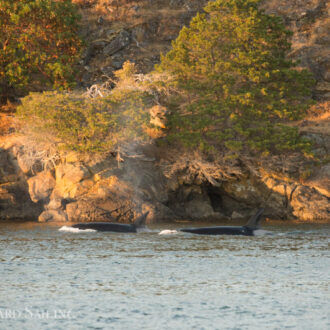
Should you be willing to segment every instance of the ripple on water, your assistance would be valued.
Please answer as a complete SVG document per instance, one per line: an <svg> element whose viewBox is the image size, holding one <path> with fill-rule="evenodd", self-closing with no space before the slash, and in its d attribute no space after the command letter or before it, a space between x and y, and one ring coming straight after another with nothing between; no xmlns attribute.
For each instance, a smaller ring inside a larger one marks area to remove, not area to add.
<svg viewBox="0 0 330 330"><path fill-rule="evenodd" d="M0 319L5 328L20 329L42 328L53 329L63 328L78 329L84 328L143 329L278 329L286 328L305 329L329 329L329 226L307 227L269 227L276 235L261 237L204 236L177 233L172 235L157 235L163 228L147 233L132 234L86 233L73 233L61 232L55 227L32 225L27 228L0 224L0 275L2 279L0 286ZM16 317L6 317L6 313L16 311Z"/></svg>

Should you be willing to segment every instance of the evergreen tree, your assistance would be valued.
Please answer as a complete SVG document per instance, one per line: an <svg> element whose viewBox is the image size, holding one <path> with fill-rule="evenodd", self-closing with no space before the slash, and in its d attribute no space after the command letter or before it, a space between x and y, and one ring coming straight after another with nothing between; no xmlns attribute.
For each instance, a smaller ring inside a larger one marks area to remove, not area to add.
<svg viewBox="0 0 330 330"><path fill-rule="evenodd" d="M156 70L171 73L174 84L180 91L180 97L171 100L172 111L169 120L169 139L182 141L186 146L197 147L210 151L219 148L235 152L246 150L253 151L278 151L298 149L306 150L308 143L299 138L297 129L284 125L287 121L301 118L311 101L311 88L314 82L310 73L305 70L296 70L294 62L287 58L290 47L289 38L291 33L284 28L281 18L265 14L259 7L260 0L217 0L208 3L202 14L198 14L192 21L189 27L184 27L167 55L161 57L161 62Z"/></svg>
<svg viewBox="0 0 330 330"><path fill-rule="evenodd" d="M71 0L0 0L0 101L4 101L9 96L14 93L22 93L31 83L44 87L48 85L58 88L68 88L74 80L74 72L73 65L78 59L82 43L77 34L79 18L76 6L72 4Z"/></svg>

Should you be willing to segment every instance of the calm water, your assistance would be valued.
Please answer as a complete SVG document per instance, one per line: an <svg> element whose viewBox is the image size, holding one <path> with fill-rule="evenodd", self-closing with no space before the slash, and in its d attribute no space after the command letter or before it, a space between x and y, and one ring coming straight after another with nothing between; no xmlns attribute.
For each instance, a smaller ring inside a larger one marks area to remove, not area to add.
<svg viewBox="0 0 330 330"><path fill-rule="evenodd" d="M158 235L159 230L176 227L164 225L152 228L153 232L136 234L88 233L70 233L58 231L59 227L39 224L2 224L0 226L0 329L309 329L330 329L329 313L330 307L329 283L330 275L329 245L330 225L269 226L265 229L275 231L275 236L255 237L223 236L196 236L182 233L165 236Z"/></svg>

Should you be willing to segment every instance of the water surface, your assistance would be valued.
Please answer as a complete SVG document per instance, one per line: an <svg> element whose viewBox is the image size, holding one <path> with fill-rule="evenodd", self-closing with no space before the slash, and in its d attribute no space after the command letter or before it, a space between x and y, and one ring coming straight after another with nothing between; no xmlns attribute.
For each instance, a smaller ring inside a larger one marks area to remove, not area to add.
<svg viewBox="0 0 330 330"><path fill-rule="evenodd" d="M329 281L330 277L329 246L330 225L315 225L267 226L266 230L274 230L275 236L254 237L234 236L203 236L184 233L160 236L161 229L173 229L179 225L152 226L152 233L124 234L89 232L70 233L58 231L59 227L36 223L16 224L0 223L0 329L267 329L330 329Z"/></svg>

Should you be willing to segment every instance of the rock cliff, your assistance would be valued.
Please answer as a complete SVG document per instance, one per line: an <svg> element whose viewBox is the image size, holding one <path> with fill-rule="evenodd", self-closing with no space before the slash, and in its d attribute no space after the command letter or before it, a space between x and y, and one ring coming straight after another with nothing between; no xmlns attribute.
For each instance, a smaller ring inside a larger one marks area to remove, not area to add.
<svg viewBox="0 0 330 330"><path fill-rule="evenodd" d="M293 31L291 57L301 60L301 65L312 71L317 81L314 93L320 104L316 106L316 114L297 124L304 135L315 142L315 153L321 160L319 165L311 165L292 155L292 159L274 158L271 165L257 160L242 161L239 165L240 170L231 176L214 182L205 176L203 181L199 175L188 174L191 167L196 171L203 171L187 158L185 166L169 175L164 169L161 151L153 145L135 145L118 153L112 153L100 159L69 152L48 151L37 143L31 148L24 138L14 135L4 135L0 141L0 219L37 219L41 221L95 221L106 220L127 222L143 212L150 211L148 222L179 218L206 219L238 219L247 217L261 206L266 207L265 216L276 219L296 218L303 221L330 220L329 122L330 76L329 2L324 0L267 0L262 4L267 12L282 16L287 26ZM181 28L208 2L203 0L135 1L75 0L81 7L83 22L81 33L87 41L88 46L81 60L81 86L86 87L106 80L127 60L134 61L141 72L149 72L159 60L159 53L169 50L171 40L175 39Z"/></svg>
<svg viewBox="0 0 330 330"><path fill-rule="evenodd" d="M265 207L265 216L275 219L298 219L304 221L328 220L330 212L330 196L329 165L322 166L304 182L285 176L281 176L264 167L259 167L258 171L251 171L242 164L240 173L214 183L201 179L196 174L187 175L189 166L194 166L196 171L200 171L194 161L190 165L188 160L185 168L168 176L160 161L159 150L153 145L136 146L119 154L111 154L99 159L70 152L63 152L56 156L53 164L40 164L40 159L27 150L20 137L14 135L0 141L0 160L1 164L0 183L0 219L37 219L41 222L54 221L115 221L128 222L143 212L149 211L148 222L154 222L179 218L233 220L246 218L261 206ZM279 164L284 165L283 161L279 159ZM293 166L292 171L300 170Z"/></svg>

